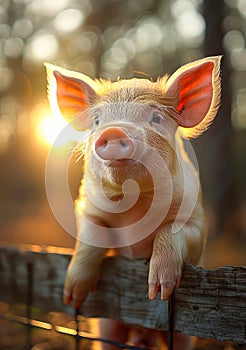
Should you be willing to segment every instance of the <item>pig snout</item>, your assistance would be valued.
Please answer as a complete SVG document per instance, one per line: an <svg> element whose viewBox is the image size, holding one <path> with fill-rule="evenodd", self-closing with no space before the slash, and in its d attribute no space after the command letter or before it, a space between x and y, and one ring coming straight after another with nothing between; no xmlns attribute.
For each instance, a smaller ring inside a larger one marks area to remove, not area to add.
<svg viewBox="0 0 246 350"><path fill-rule="evenodd" d="M123 129L119 127L109 127L100 133L96 141L95 146L95 150L97 154L101 159L106 160L114 160L129 159L134 154L135 148L135 143Z"/></svg>

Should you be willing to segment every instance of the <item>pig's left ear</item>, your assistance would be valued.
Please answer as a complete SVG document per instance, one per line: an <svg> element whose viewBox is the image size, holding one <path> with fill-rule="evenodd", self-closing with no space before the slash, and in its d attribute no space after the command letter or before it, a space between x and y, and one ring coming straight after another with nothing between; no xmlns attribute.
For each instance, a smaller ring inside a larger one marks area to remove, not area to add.
<svg viewBox="0 0 246 350"><path fill-rule="evenodd" d="M75 72L59 67L46 63L45 64L47 72L48 88L48 95L52 112L55 113L60 112L65 119L69 122L74 129L83 130L90 128L90 121L85 112L90 104L97 96L96 89L97 91L97 86L96 82L87 76L81 73Z"/></svg>
<svg viewBox="0 0 246 350"><path fill-rule="evenodd" d="M220 81L220 64L221 56L215 56L202 59L185 65L180 68L167 80L166 87L166 94L176 102L176 108L175 119L181 130L184 137L191 138L196 137L206 130L216 116L220 103L221 86Z"/></svg>

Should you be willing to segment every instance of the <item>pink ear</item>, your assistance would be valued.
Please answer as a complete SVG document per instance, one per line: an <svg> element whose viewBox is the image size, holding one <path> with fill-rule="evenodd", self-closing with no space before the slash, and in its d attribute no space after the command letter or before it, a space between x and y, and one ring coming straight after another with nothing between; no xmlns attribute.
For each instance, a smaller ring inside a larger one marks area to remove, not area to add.
<svg viewBox="0 0 246 350"><path fill-rule="evenodd" d="M210 57L212 58L207 58L185 65L175 72L169 79L167 83L167 95L175 100L177 104L176 109L178 113L176 120L179 126L186 128L192 128L196 126L206 118L207 118L207 124L211 123L215 116L219 105L220 89L219 64L221 57Z"/></svg>
<svg viewBox="0 0 246 350"><path fill-rule="evenodd" d="M66 119L77 129L84 129L88 128L88 121L86 117L83 113L86 110L92 99L96 97L96 92L85 82L79 79L74 77L66 76L55 70L53 73L57 83L57 88L56 92L57 100L59 108L65 119Z"/></svg>

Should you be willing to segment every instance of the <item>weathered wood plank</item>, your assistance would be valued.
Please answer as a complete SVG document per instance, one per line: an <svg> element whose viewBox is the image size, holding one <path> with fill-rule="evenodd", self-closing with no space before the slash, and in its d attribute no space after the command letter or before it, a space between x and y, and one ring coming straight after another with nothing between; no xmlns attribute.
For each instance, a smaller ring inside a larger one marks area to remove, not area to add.
<svg viewBox="0 0 246 350"><path fill-rule="evenodd" d="M229 340L241 343L246 343L246 267L224 267L213 270L207 270L189 265L184 265L181 285L174 293L174 307L175 330L192 335L220 340ZM103 264L97 291L90 294L81 311L83 315L90 317L113 317L130 324L165 330L167 326L167 303L159 300L151 301L147 300L147 286L148 266L143 259L133 261L120 257L106 258ZM72 251L67 249L43 248L31 246L9 247L0 246L0 300L13 303L26 301L27 286L26 286L28 266L33 265L33 281L34 305L48 311L54 310L72 313L72 308L64 306L62 300L62 292L66 270Z"/></svg>
<svg viewBox="0 0 246 350"><path fill-rule="evenodd" d="M21 245L18 247L5 247L3 244L0 248L0 283L1 287L0 294L0 299L10 303L26 303L27 292L28 267L31 263L33 272L33 304L45 311L61 311L71 313L72 309L64 305L62 300L63 286L67 267L72 254L72 250L52 247L44 247L25 245Z"/></svg>

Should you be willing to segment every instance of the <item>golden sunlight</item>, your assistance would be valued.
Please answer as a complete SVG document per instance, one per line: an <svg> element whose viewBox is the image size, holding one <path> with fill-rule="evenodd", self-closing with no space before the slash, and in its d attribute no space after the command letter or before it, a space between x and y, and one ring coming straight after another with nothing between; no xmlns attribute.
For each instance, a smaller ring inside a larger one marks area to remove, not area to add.
<svg viewBox="0 0 246 350"><path fill-rule="evenodd" d="M37 125L36 129L36 133L37 139L39 139L41 142L46 143L49 145L53 145L60 133L66 125L65 121L61 119L51 115L44 115L44 116ZM65 144L65 139L64 142Z"/></svg>
<svg viewBox="0 0 246 350"><path fill-rule="evenodd" d="M47 104L40 103L35 106L31 114L31 121L35 134L35 138L37 142L43 145L52 146L52 145L60 147L65 145L69 142L75 141L79 142L81 140L83 133L75 130L67 124L63 118L60 113L52 114Z"/></svg>

